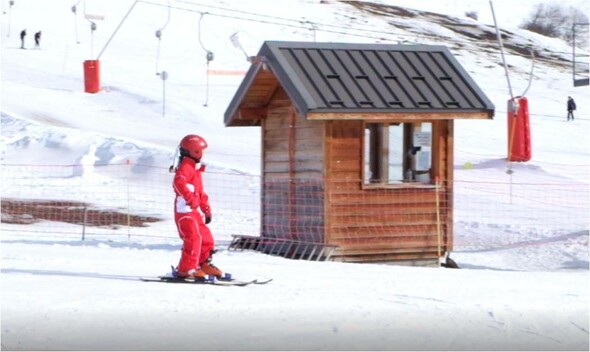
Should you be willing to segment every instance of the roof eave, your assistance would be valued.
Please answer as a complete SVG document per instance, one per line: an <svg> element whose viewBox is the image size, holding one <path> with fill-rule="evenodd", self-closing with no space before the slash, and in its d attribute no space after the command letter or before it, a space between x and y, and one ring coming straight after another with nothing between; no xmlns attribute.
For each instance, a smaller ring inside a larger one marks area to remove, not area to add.
<svg viewBox="0 0 590 352"><path fill-rule="evenodd" d="M225 112L224 117L224 122L226 127L242 126L245 124L236 122L240 119L240 106L244 98L254 81L258 73L263 67L263 61L259 61L252 64L246 74L237 91Z"/></svg>
<svg viewBox="0 0 590 352"><path fill-rule="evenodd" d="M449 120L470 119L474 120L489 119L493 119L494 114L494 110L462 110L458 111L440 110L407 110L403 111L397 110L385 110L371 111L357 109L359 110L319 110L309 111L307 115L307 120L352 120L375 121L406 121L429 120Z"/></svg>

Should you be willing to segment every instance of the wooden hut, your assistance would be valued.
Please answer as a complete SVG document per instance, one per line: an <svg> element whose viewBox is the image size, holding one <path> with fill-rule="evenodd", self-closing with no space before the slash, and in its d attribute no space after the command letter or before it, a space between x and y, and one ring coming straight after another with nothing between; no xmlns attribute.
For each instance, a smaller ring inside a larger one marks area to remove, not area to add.
<svg viewBox="0 0 590 352"><path fill-rule="evenodd" d="M417 265L433 264L452 249L453 143L454 119L492 119L495 107L445 46L295 42L268 42L264 43L227 109L224 118L226 127L261 126L262 156L261 233L255 235L262 239L279 239L336 246L331 259L364 262L396 262Z"/></svg>

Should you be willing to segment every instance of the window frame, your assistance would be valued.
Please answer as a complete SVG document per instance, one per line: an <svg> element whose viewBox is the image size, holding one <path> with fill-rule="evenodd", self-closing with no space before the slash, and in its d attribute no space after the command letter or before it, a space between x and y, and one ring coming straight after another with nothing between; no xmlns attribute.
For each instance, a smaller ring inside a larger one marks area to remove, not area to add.
<svg viewBox="0 0 590 352"><path fill-rule="evenodd" d="M434 147L434 141L435 131L437 124L433 121L423 120L418 121L363 121L362 146L361 185L363 189L418 188L426 188L435 187L434 180L434 172L435 158L438 157ZM412 167L412 159L408 153L410 145L411 147L414 132L418 127L426 123L430 124L430 167L428 171L429 177L429 181L415 181L415 175L411 181L406 176L406 172ZM389 129L391 125L399 125L403 126L403 130L402 173L402 180L392 181L389 180L389 169L390 159L389 140L387 139L387 148L384 148L385 133L389 137ZM378 140L371 140L367 141L367 133L372 133L371 131L367 132L370 125L374 125L375 135L382 135ZM366 175L372 169L381 175L375 182L370 182L370 175ZM385 169L383 166L386 162L388 166ZM375 150L381 151L376 155ZM379 181L384 178L386 181Z"/></svg>

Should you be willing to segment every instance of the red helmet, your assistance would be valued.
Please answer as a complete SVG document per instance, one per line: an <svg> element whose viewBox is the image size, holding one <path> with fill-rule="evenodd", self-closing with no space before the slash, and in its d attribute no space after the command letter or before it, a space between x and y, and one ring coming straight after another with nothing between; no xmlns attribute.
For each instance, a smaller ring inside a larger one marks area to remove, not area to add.
<svg viewBox="0 0 590 352"><path fill-rule="evenodd" d="M203 150L207 148L207 142L201 137L197 135L192 134L184 137L181 141L179 145L180 156L187 156L192 158L196 160L196 161L200 161L203 154Z"/></svg>

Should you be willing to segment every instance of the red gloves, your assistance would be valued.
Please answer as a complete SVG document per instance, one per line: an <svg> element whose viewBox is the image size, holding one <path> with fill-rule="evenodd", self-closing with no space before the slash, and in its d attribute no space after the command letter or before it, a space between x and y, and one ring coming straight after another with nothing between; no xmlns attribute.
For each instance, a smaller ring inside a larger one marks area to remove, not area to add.
<svg viewBox="0 0 590 352"><path fill-rule="evenodd" d="M207 206L201 207L201 209L205 215L205 224L209 224L211 222L212 218L211 209L209 205L205 205Z"/></svg>

